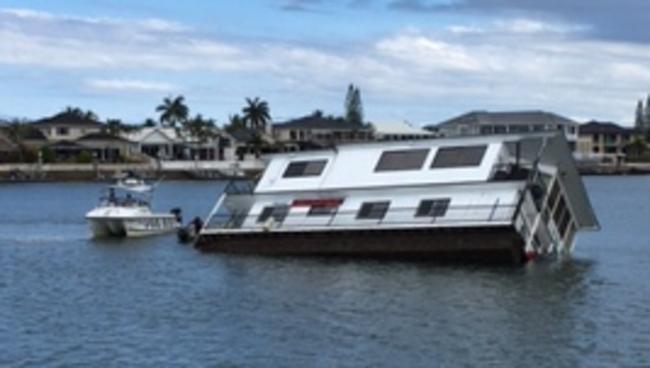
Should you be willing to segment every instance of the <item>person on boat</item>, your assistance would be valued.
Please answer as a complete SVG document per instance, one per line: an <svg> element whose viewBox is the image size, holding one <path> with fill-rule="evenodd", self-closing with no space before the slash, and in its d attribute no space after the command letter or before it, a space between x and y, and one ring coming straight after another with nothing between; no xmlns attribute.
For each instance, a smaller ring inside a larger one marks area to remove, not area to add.
<svg viewBox="0 0 650 368"><path fill-rule="evenodd" d="M127 193L126 196L125 201L125 205L128 206L133 205L135 202L133 198L130 193Z"/></svg>
<svg viewBox="0 0 650 368"><path fill-rule="evenodd" d="M111 204L116 204L116 201L115 190L112 188L109 189L108 203Z"/></svg>

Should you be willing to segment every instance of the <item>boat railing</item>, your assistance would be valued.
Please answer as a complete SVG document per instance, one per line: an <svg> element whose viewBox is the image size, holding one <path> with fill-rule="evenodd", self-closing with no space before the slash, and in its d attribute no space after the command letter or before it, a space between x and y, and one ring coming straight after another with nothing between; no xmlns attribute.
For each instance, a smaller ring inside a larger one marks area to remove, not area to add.
<svg viewBox="0 0 650 368"><path fill-rule="evenodd" d="M360 217L359 210L336 210L313 213L309 209L298 211L293 210L288 206L282 210L265 214L259 213L215 213L206 227L210 229L275 230L334 228L368 228L377 226L382 227L400 227L411 225L416 227L437 226L456 226L499 223L506 224L511 222L517 203L501 204L497 202L493 204L461 205L452 205L438 215L431 214L419 216L417 207L399 207L389 208L383 215L377 214L364 217Z"/></svg>

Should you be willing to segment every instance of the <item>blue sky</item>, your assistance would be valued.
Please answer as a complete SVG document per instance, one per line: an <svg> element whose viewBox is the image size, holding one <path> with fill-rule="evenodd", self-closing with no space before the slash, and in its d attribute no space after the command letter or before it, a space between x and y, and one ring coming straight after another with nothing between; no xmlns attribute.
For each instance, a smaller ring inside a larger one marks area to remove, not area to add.
<svg viewBox="0 0 650 368"><path fill-rule="evenodd" d="M221 124L241 109L245 97L259 96L269 102L274 120L279 121L307 114L318 108L332 114L341 114L345 91L349 82L360 86L367 119L375 121L409 121L419 124L435 123L470 110L544 109L581 120L598 119L630 124L637 101L650 91L650 34L644 14L650 14L650 3L643 0L604 0L594 3L577 0L297 0L204 1L103 0L86 1L0 0L0 115L34 118L52 114L70 105L94 110L103 118L117 118L136 123L155 116L154 107L167 95L184 94L192 112L214 117Z"/></svg>

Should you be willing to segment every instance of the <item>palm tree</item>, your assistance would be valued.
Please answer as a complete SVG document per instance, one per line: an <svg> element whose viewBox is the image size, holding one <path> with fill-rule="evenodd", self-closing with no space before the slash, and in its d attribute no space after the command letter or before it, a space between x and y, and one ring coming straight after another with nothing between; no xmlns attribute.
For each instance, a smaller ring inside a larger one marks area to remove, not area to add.
<svg viewBox="0 0 650 368"><path fill-rule="evenodd" d="M247 105L242 109L244 122L252 129L256 131L260 131L265 132L267 123L271 120L270 114L270 110L267 102L262 100L258 97L253 98L255 99L246 98Z"/></svg>
<svg viewBox="0 0 650 368"><path fill-rule="evenodd" d="M184 96L180 95L174 98L168 97L164 98L163 103L156 107L156 112L161 112L160 119L160 124L172 127L176 127L176 124L185 122L188 118L189 114L189 108L184 104Z"/></svg>
<svg viewBox="0 0 650 368"><path fill-rule="evenodd" d="M200 113L193 118L186 121L184 125L185 130L189 132L190 136L194 137L198 139L200 143L206 143L210 139L214 138L217 136L215 120L209 118L205 119Z"/></svg>
<svg viewBox="0 0 650 368"><path fill-rule="evenodd" d="M242 117L239 114L229 115L229 122L228 124L224 126L224 130L228 132L229 133L233 133L241 130L246 128L246 125Z"/></svg>

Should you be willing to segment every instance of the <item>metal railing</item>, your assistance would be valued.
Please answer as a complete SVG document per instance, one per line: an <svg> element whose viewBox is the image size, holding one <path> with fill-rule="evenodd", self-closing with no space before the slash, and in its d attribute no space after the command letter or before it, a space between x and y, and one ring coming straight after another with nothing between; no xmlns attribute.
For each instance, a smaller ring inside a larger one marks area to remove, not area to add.
<svg viewBox="0 0 650 368"><path fill-rule="evenodd" d="M495 203L493 204L469 205L453 205L448 207L444 215L438 216L431 215L417 216L419 207L399 207L389 208L384 215L373 218L366 218L360 217L358 209L341 211L335 210L330 214L323 214L313 215L306 211L296 212L290 208L287 214L271 215L266 218L261 218L261 213L246 214L236 213L215 213L205 228L212 229L272 230L288 229L353 228L418 226L439 226L443 225L460 226L467 224L496 223L510 223L518 203L504 204Z"/></svg>

